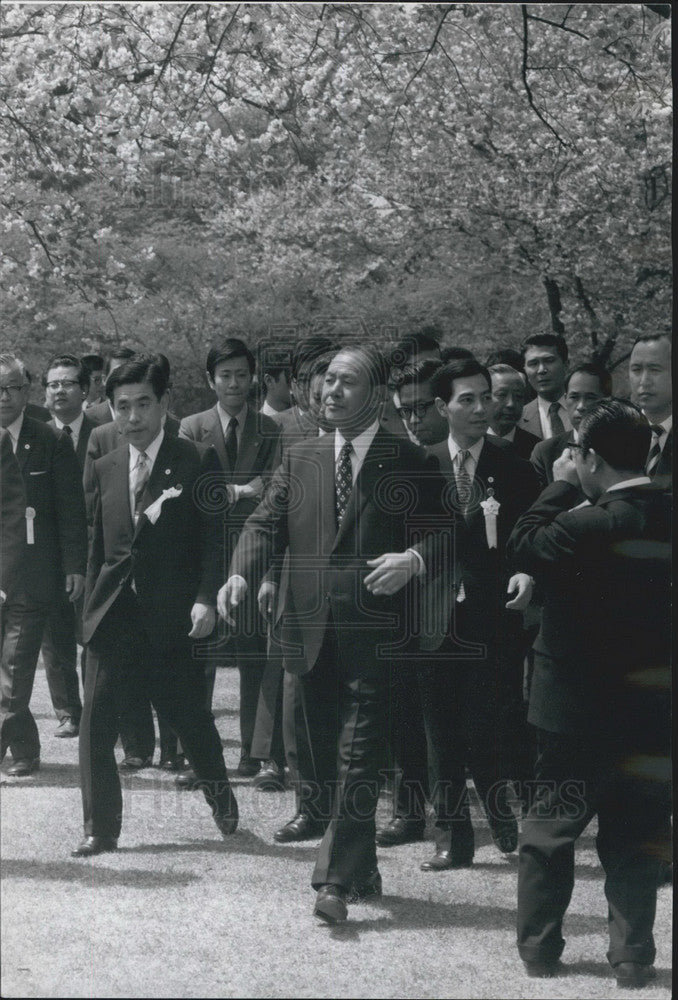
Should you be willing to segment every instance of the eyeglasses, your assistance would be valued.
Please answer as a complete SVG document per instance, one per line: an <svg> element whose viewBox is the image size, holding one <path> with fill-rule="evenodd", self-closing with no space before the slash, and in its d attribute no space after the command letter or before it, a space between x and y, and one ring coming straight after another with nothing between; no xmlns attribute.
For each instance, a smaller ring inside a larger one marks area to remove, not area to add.
<svg viewBox="0 0 678 1000"><path fill-rule="evenodd" d="M54 392L61 387L65 389L71 389L79 384L78 380L62 379L60 380L53 380L46 383L46 387Z"/></svg>
<svg viewBox="0 0 678 1000"><path fill-rule="evenodd" d="M404 420L409 420L414 414L418 419L422 419L430 408L434 405L436 399L433 399L428 401L415 404L412 406L401 406L396 409L400 417Z"/></svg>
<svg viewBox="0 0 678 1000"><path fill-rule="evenodd" d="M0 394L5 393L11 395L20 393L23 388L29 384L25 382L20 385L12 384L0 386Z"/></svg>

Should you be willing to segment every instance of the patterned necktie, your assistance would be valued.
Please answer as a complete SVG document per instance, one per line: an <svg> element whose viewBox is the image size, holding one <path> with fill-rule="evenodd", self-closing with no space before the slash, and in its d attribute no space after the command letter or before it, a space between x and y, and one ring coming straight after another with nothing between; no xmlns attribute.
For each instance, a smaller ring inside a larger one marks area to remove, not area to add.
<svg viewBox="0 0 678 1000"><path fill-rule="evenodd" d="M335 505L337 521L337 525L340 526L346 510L353 486L351 458L352 447L351 442L346 442L341 449L335 473Z"/></svg>
<svg viewBox="0 0 678 1000"><path fill-rule="evenodd" d="M71 446L74 447L73 432L71 425L64 425L63 430L67 436L71 443Z"/></svg>
<svg viewBox="0 0 678 1000"><path fill-rule="evenodd" d="M238 424L236 417L231 417L228 424L225 439L225 445L226 453L232 470L236 464L237 456L237 440L236 431Z"/></svg>
<svg viewBox="0 0 678 1000"><path fill-rule="evenodd" d="M653 436L651 448L649 452L646 464L646 475L651 477L656 470L660 460L662 452L661 445L661 439L665 429L660 425L652 425L651 428Z"/></svg>
<svg viewBox="0 0 678 1000"><path fill-rule="evenodd" d="M563 434L565 430L562 420L559 413L560 403L556 401L550 404L548 412L552 435L553 437Z"/></svg>
<svg viewBox="0 0 678 1000"><path fill-rule="evenodd" d="M460 509L465 517L471 500L472 484L472 480L466 466L466 462L470 455L470 451L466 450L458 452L455 458L455 475L457 494Z"/></svg>
<svg viewBox="0 0 678 1000"><path fill-rule="evenodd" d="M133 470L132 486L134 497L134 519L135 525L141 513L143 495L150 476L150 470L148 456L144 451L139 456L136 464Z"/></svg>

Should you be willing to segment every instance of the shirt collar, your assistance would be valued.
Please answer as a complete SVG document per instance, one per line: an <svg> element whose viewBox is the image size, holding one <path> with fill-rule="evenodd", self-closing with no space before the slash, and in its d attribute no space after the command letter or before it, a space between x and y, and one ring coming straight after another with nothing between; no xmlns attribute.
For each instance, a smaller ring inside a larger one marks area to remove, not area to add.
<svg viewBox="0 0 678 1000"><path fill-rule="evenodd" d="M666 419L658 425L663 427L667 435L671 431L672 427L672 413ZM664 438L664 435L661 436Z"/></svg>
<svg viewBox="0 0 678 1000"><path fill-rule="evenodd" d="M160 447L164 437L164 430L162 427L156 437L144 450L152 466L155 462ZM130 468L133 468L137 462L141 451L130 443L129 445L130 455Z"/></svg>
<svg viewBox="0 0 678 1000"><path fill-rule="evenodd" d="M220 420L224 434L226 433L229 424L233 416L237 421L236 433L242 431L247 415L248 409L248 405L246 402L240 411L232 416L224 410L220 402L217 405Z"/></svg>
<svg viewBox="0 0 678 1000"><path fill-rule="evenodd" d="M370 426L354 438L350 442L357 457L361 460L363 459L374 439L379 427L379 422L377 418ZM335 435L335 462L337 461L342 448L347 442L340 430L336 428Z"/></svg>
<svg viewBox="0 0 678 1000"><path fill-rule="evenodd" d="M651 485L652 481L648 476L641 476L619 482L609 487L605 492L611 492L617 490L643 485Z"/></svg>
<svg viewBox="0 0 678 1000"><path fill-rule="evenodd" d="M484 436L479 439L474 445L468 448L463 448L456 443L451 434L448 437L448 447L451 459L454 461L458 453L462 451L468 451L471 455L477 465L484 443Z"/></svg>
<svg viewBox="0 0 678 1000"><path fill-rule="evenodd" d="M77 417L69 423L74 437L78 437L81 430L84 417L84 413L81 411ZM54 421L58 430L62 430L66 425L61 419L54 415Z"/></svg>
<svg viewBox="0 0 678 1000"><path fill-rule="evenodd" d="M20 435L24 419L24 410L22 410L21 414L6 428L10 435L15 445L14 449L16 452L16 444Z"/></svg>

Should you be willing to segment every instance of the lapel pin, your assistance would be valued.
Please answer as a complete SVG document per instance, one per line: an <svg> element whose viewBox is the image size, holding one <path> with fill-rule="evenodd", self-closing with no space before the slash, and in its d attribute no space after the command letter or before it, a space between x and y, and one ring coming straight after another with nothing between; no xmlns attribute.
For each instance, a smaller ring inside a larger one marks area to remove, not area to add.
<svg viewBox="0 0 678 1000"><path fill-rule="evenodd" d="M490 476L489 478L488 476L488 483L494 483L494 478Z"/></svg>
<svg viewBox="0 0 678 1000"><path fill-rule="evenodd" d="M171 471L168 467L165 471L165 475L170 475L171 473Z"/></svg>
<svg viewBox="0 0 678 1000"><path fill-rule="evenodd" d="M25 449L28 450L30 449L30 444L26 443L24 446Z"/></svg>

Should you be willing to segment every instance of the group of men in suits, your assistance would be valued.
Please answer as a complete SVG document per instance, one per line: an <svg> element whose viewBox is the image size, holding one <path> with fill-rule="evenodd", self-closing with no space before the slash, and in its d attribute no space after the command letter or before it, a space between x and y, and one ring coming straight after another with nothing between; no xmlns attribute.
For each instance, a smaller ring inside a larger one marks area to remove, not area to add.
<svg viewBox="0 0 678 1000"><path fill-rule="evenodd" d="M104 401L88 403L87 372L77 359L61 354L50 362L44 382L51 427L27 415L26 367L14 356L0 356L4 512L24 505L23 515L3 522L2 749L11 748L14 774L30 774L40 763L36 728L28 705L41 644L62 736L78 734L86 837L74 852L79 857L115 849L121 831L120 781L112 749L119 734L131 768L148 763L154 748L152 705L160 719L161 757L172 769L185 754L193 769L177 778L184 787L201 787L223 834L237 828L238 815L211 709L215 665L226 651L240 669L241 771L264 788L284 788L286 762L296 791L297 812L275 835L278 843L322 837L313 882L316 914L332 924L346 918L348 902L381 894L376 850L424 838L427 803L433 807L435 852L421 867L434 873L473 864L474 838L466 776L472 776L498 850L516 850L519 824L510 803L515 790L528 834L521 847L519 945L530 974L553 974L562 946L559 910L535 931L550 891L564 900L570 874L545 891L550 828L533 823L534 746L525 720L524 616L536 588L546 603L530 685L530 721L539 728L538 776L556 771L554 746L567 749L559 765L582 773L566 710L574 697L574 652L589 641L578 636L564 651L558 646L560 624L548 626L552 579L559 560L580 573L581 545L558 543L544 555L545 525L536 548L520 527L546 512L559 528L558 517L570 509L539 500L542 488L578 509L569 513L577 524L595 510L584 537L618 537L608 524L608 493L642 471L664 487L672 458L670 341L664 336L641 338L630 353L630 393L640 409L608 400L610 377L597 363L586 362L569 369L565 340L555 334L534 334L524 342L519 362L507 352L487 369L466 349L449 349L445 362L435 339L424 333L401 344L390 370L379 352L322 338L302 340L293 348L289 373L270 365L266 412L257 412L251 402L255 360L249 348L235 337L212 349L206 357L215 406L179 421L169 413L169 363L165 357L135 358L130 350L108 360ZM611 907L619 913L610 962L633 968L618 975L642 980L654 956L651 949L619 944L633 922L620 899L640 899L637 885L609 874ZM665 540L659 502L631 503L643 516L628 518L629 539ZM377 832L374 817L383 772L395 761L402 773L392 819ZM86 644L85 703L81 720L75 660L76 639ZM654 844L666 818L664 793L654 795ZM627 433L634 460L619 457L608 437ZM606 867L627 850L612 836ZM645 892L641 925L647 930L652 900ZM566 855L583 826L569 826ZM82 607L88 520L90 558ZM296 400L285 410L282 380ZM603 542L602 563L619 548ZM586 815L604 808L594 795Z"/></svg>

